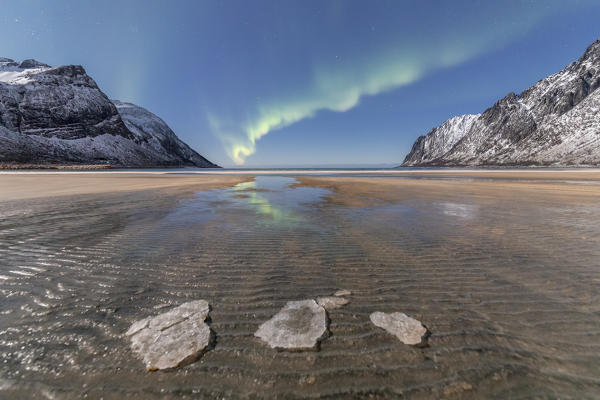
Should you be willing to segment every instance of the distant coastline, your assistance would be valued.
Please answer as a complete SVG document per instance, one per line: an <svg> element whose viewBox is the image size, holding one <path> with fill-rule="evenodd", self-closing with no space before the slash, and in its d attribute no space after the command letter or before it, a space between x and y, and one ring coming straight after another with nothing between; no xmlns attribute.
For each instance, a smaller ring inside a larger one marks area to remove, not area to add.
<svg viewBox="0 0 600 400"><path fill-rule="evenodd" d="M105 170L115 168L111 165L107 164L91 164L87 165L79 164L32 164L24 163L26 164L14 163L0 163L0 170Z"/></svg>
<svg viewBox="0 0 600 400"><path fill-rule="evenodd" d="M131 170L139 169L136 167L131 167L108 164L42 164L20 163L0 163L0 170L80 170L124 170L122 169ZM144 169L153 170L160 170L164 169L168 170L175 169L195 169L201 167L173 166L156 166L154 167L144 167Z"/></svg>

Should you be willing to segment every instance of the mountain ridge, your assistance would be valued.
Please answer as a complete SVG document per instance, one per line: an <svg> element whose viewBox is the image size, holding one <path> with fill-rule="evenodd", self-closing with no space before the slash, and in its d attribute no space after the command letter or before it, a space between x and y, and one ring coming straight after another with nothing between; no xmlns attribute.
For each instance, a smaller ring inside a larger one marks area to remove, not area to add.
<svg viewBox="0 0 600 400"><path fill-rule="evenodd" d="M418 137L401 166L600 166L600 69L600 38L590 45L578 60L569 64L562 70L539 81L519 94L511 92L480 114L466 131L454 130L444 134L458 138L449 150L444 150L439 145L429 149L424 144L439 142L439 131L451 118L425 135Z"/></svg>
<svg viewBox="0 0 600 400"><path fill-rule="evenodd" d="M178 138L163 120L147 110L133 104L110 100L81 65L71 65L52 67L33 59L24 60L20 63L8 58L0 58L0 162L7 163L44 165L49 164L88 165L104 164L116 167L180 167L189 166L207 168L218 168Z"/></svg>

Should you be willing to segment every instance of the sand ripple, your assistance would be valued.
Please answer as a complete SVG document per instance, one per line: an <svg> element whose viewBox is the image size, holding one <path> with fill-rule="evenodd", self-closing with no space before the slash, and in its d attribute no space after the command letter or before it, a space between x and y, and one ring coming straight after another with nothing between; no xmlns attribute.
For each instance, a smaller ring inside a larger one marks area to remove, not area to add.
<svg viewBox="0 0 600 400"><path fill-rule="evenodd" d="M90 398L239 397L467 397L480 398L567 397L600 397L600 263L600 206L575 203L543 207L528 202L478 204L475 198L381 204L365 207L348 207L325 202L325 189L289 188L291 180L263 177L257 185L201 192L191 198L145 192L127 195L77 196L1 203L0 236L0 355L0 392L11 398L79 398L86 393ZM196 363L174 372L147 374L122 335L132 322L169 306L204 298L213 306L210 326L217 336L215 347ZM349 305L329 311L331 336L322 342L320 352L304 353L277 352L261 344L253 335L259 325L276 313L286 302L328 295L341 288L352 290ZM423 322L432 333L428 348L407 347L369 322L369 314L374 311L401 311Z"/></svg>

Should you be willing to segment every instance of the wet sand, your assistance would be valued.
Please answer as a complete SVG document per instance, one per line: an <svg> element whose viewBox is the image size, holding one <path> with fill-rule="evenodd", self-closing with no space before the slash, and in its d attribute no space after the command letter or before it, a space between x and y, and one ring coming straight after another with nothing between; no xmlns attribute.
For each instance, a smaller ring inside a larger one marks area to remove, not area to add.
<svg viewBox="0 0 600 400"><path fill-rule="evenodd" d="M299 176L300 186L319 187L334 191L328 200L345 205L367 205L379 201L394 202L416 200L424 201L447 200L459 200L467 197L477 201L489 203L504 201L556 203L585 202L597 202L600 195L600 173L584 171L570 173L566 172L490 171L475 172L471 171L426 171L422 174L411 175L408 179L403 174L394 177L378 176L375 180L371 177L343 177L329 176L325 177Z"/></svg>
<svg viewBox="0 0 600 400"><path fill-rule="evenodd" d="M105 176L99 173L109 188L99 193L79 190L86 182L60 176L68 195L32 196L32 185L55 186L42 175L29 181L12 179L10 195L0 201L0 352L4 361L0 366L0 398L158 398L532 398L595 398L600 396L600 189L598 177L578 172L524 174L504 171L503 177L452 171L431 178L429 172L412 176L259 176L247 182L229 181L203 181L213 175L178 176L139 177ZM180 303L198 299L207 299L212 306L209 323L216 336L216 345L195 363L174 371L147 373L123 334L133 321L163 312ZM288 301L329 295L338 289L351 289L350 303L329 313L330 333L317 352L274 351L253 336L259 325L273 316ZM403 312L423 322L431 332L426 348L406 346L368 321L372 311ZM118 182L123 191L111 191L110 181ZM0 188L9 181L0 175Z"/></svg>

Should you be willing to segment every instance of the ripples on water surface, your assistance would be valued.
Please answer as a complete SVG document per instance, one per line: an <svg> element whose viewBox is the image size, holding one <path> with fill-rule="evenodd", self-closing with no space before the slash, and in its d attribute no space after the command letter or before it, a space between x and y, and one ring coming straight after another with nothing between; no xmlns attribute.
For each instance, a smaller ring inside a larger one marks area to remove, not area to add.
<svg viewBox="0 0 600 400"><path fill-rule="evenodd" d="M350 208L326 201L328 190L293 186L293 177L264 177L231 188L200 192L188 199L157 192L67 197L0 203L0 355L0 398L88 398L251 397L443 397L490 398L557 397L592 398L600 396L600 242L600 207L587 204L551 207L532 204L477 204L466 196L463 202L406 202ZM211 326L217 337L216 346L196 363L169 373L146 373L122 335L133 321L162 311L193 298L211 302ZM277 352L255 340L253 331L288 301L330 294L338 288L352 289L351 304L330 313L332 335L323 342L320 352ZM424 322L433 333L426 349L408 347L370 324L368 316L374 310L404 312Z"/></svg>

